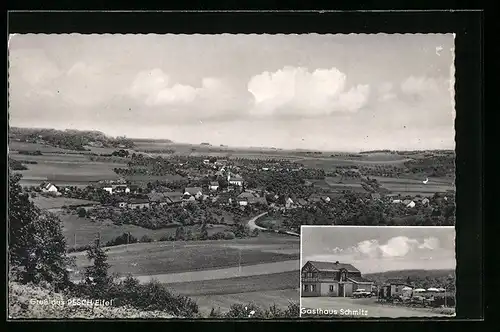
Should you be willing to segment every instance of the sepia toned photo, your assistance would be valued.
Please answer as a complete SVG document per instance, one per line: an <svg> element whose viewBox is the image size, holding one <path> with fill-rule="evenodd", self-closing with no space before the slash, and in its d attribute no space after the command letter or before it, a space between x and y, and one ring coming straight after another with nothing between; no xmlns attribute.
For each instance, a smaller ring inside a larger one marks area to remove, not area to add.
<svg viewBox="0 0 500 332"><path fill-rule="evenodd" d="M323 248L348 248L364 241L377 240L381 249L392 237L413 239L422 232L389 227L425 226L425 237L437 237L446 250L453 251L439 233L453 234L455 222L454 34L190 34L72 34L11 34L8 45L8 164L9 168L8 215L9 319L179 318L190 319L284 319L301 317L301 308L330 307L331 298L370 308L369 315L407 316L411 313L448 315L454 304L449 300L439 314L424 293L422 301L415 304L416 288L447 288L449 284L425 279L427 274L411 274L405 284L391 284L373 275L391 270L424 269L423 260L404 261L405 256L373 258L371 265L343 256L324 261L306 256L329 255ZM332 284L304 284L301 275L324 271L347 272L346 279ZM377 226L345 233L334 227L324 231L332 240L322 248L313 247L322 243L316 235L324 229L304 226ZM422 239L400 244L410 252L429 243ZM411 287L410 299L396 297L400 286ZM423 250L434 258L425 264L454 258Z"/></svg>
<svg viewBox="0 0 500 332"><path fill-rule="evenodd" d="M453 317L455 313L455 227L397 227L302 226L301 238L301 317L370 318L435 317Z"/></svg>

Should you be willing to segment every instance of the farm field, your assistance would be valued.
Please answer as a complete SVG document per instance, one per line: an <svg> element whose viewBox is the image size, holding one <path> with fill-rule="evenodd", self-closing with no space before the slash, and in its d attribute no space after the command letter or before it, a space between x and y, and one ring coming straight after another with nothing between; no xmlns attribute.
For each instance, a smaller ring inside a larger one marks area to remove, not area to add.
<svg viewBox="0 0 500 332"><path fill-rule="evenodd" d="M57 213L63 224L63 234L65 237L69 247L73 247L75 244L75 233L77 246L85 245L92 242L96 237L99 232L103 243L113 240L124 233L129 232L133 236L139 239L143 236L146 235L154 240L159 240L162 236L175 235L176 227L154 230L144 228L134 225L116 225L111 222L94 222L87 218L81 218L76 215L70 214ZM223 225L214 225L206 230L210 236L214 233L223 231L228 227ZM185 229L189 229L191 227L185 227Z"/></svg>
<svg viewBox="0 0 500 332"><path fill-rule="evenodd" d="M108 261L111 265L110 270L119 274L146 275L155 275L165 273L174 273L233 267L266 263L279 262L291 260L298 260L299 252L295 254L280 254L269 252L265 252L258 250L240 250L223 246L206 245L180 246L174 242L170 242L170 247L163 246L153 249L145 250L140 252L134 251L129 252L125 251L120 255L114 255L108 251ZM86 267L89 263L84 255L75 256L78 267ZM223 240L219 242L228 242L231 240Z"/></svg>
<svg viewBox="0 0 500 332"><path fill-rule="evenodd" d="M392 165L396 166L401 165L409 159L401 157L401 159L389 160L368 160L364 158L351 159L343 159L340 157L331 157L327 158L304 158L298 161L308 167L320 168L326 171L330 171L334 170L337 166L351 166L374 165Z"/></svg>
<svg viewBox="0 0 500 332"><path fill-rule="evenodd" d="M88 160L85 156L77 155L63 155L59 154L36 156L30 156L11 154L10 158L21 160L36 160L39 164L27 164L28 170L19 171L23 176L20 182L21 185L38 185L44 181L49 181L57 185L71 185L75 184L86 185L93 181L118 179L117 174L113 172L113 168L125 165L115 163L95 162Z"/></svg>
<svg viewBox="0 0 500 332"><path fill-rule="evenodd" d="M38 150L44 153L69 153L73 154L86 152L84 151L77 151L59 148L47 145L35 143L30 143L14 141L9 141L8 145L10 152L15 151L28 151L33 152Z"/></svg>
<svg viewBox="0 0 500 332"><path fill-rule="evenodd" d="M299 239L284 235L266 234L261 233L259 237L246 239L174 242L164 242L142 243L107 248L108 261L112 266L111 271L125 274L130 273L136 275L147 275L216 269L249 265L296 260L298 265L299 249L300 243ZM76 259L77 266L82 267L89 264L84 252L70 254ZM276 249L295 249L295 253L289 254L275 253ZM245 248L240 246L250 246Z"/></svg>
<svg viewBox="0 0 500 332"><path fill-rule="evenodd" d="M336 310L340 312L341 309L345 310L349 309L354 310L365 310L367 314L366 316L354 316L359 318L368 317L388 318L411 317L450 317L450 315L446 315L430 309L422 308L411 308L402 306L384 305L386 304L377 303L375 298L367 299L357 299L338 297L309 297L305 298L301 298L301 308L310 309ZM304 318L306 315L302 315Z"/></svg>
<svg viewBox="0 0 500 332"><path fill-rule="evenodd" d="M204 314L209 314L212 307L218 309L222 312L225 312L229 310L231 305L236 304L243 304L253 303L262 308L268 308L274 304L280 308L285 309L290 302L298 302L299 298L299 291L294 289L288 289L284 290L247 292L234 294L216 295L192 296L192 299L196 301L199 307L200 312Z"/></svg>
<svg viewBox="0 0 500 332"><path fill-rule="evenodd" d="M300 272L297 269L296 271L241 277L237 277L224 279L206 280L190 282L174 283L167 284L167 288L172 289L175 293L187 296L214 295L222 295L260 291L284 290L289 289L294 290L298 289L300 284L299 277ZM299 300L298 295L296 300Z"/></svg>
<svg viewBox="0 0 500 332"><path fill-rule="evenodd" d="M34 198L29 198L36 206L42 209L56 209L60 208L64 206L77 206L94 204L95 205L100 203L98 202L80 199L67 198L63 197L44 197L39 195Z"/></svg>

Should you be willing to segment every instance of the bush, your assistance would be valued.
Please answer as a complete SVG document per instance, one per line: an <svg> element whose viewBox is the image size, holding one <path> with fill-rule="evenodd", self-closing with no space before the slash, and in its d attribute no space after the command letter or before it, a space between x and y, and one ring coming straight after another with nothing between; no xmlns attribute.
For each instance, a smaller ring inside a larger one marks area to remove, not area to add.
<svg viewBox="0 0 500 332"><path fill-rule="evenodd" d="M230 231L222 233L224 234L224 239L226 240L230 240L235 239L235 234L233 232L229 232Z"/></svg>
<svg viewBox="0 0 500 332"><path fill-rule="evenodd" d="M80 218L85 218L87 216L87 212L83 207L79 207L81 208L78 208L77 213Z"/></svg>
<svg viewBox="0 0 500 332"><path fill-rule="evenodd" d="M117 237L113 240L107 242L106 245L107 246L114 246L126 244L137 243L138 241L138 239L129 233L123 233L123 234Z"/></svg>
<svg viewBox="0 0 500 332"><path fill-rule="evenodd" d="M176 316L189 317L194 317L198 312L198 306L194 301L187 297L174 295L168 291L166 287L155 280L151 281L146 284L140 284L137 279L129 276L124 280L113 288L111 296L115 299L117 305L122 306L131 306L135 308L150 311L166 311Z"/></svg>
<svg viewBox="0 0 500 332"><path fill-rule="evenodd" d="M145 235L141 237L139 241L140 242L146 243L148 242L152 242L153 240L152 238L147 235Z"/></svg>

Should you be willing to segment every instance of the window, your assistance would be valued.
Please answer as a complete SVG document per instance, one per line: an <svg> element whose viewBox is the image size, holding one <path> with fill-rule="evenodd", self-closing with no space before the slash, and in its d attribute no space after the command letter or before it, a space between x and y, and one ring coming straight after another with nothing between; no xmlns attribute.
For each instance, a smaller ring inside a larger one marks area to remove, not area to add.
<svg viewBox="0 0 500 332"><path fill-rule="evenodd" d="M306 292L308 291L308 287L307 286L309 285L305 284L303 286L303 291Z"/></svg>
<svg viewBox="0 0 500 332"><path fill-rule="evenodd" d="M305 279L306 277L306 273L302 273L302 278Z"/></svg>
<svg viewBox="0 0 500 332"><path fill-rule="evenodd" d="M313 272L312 274L312 278L317 278L317 274L319 273Z"/></svg>
<svg viewBox="0 0 500 332"><path fill-rule="evenodd" d="M312 278L312 273L310 272L307 273L307 278Z"/></svg>
<svg viewBox="0 0 500 332"><path fill-rule="evenodd" d="M310 291L315 292L316 292L316 285L311 285L312 290Z"/></svg>
<svg viewBox="0 0 500 332"><path fill-rule="evenodd" d="M334 292L334 285L330 285L329 287L329 291L332 292Z"/></svg>

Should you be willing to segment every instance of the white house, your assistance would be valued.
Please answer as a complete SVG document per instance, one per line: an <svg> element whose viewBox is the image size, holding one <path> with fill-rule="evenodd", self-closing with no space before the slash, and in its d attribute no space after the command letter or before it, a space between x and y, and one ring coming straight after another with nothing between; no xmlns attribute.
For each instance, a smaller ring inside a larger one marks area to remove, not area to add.
<svg viewBox="0 0 500 332"><path fill-rule="evenodd" d="M291 198L287 198L285 204L285 208L289 209L294 207L294 205L293 207L294 203L292 199Z"/></svg>
<svg viewBox="0 0 500 332"><path fill-rule="evenodd" d="M406 207L410 207L411 208L415 207L415 205L416 205L414 201L412 201L406 205Z"/></svg>
<svg viewBox="0 0 500 332"><path fill-rule="evenodd" d="M243 186L243 183L244 181L242 177L238 175L232 176L230 175L232 174L228 174L227 179L229 183L229 184L239 186Z"/></svg>
<svg viewBox="0 0 500 332"><path fill-rule="evenodd" d="M248 205L248 201L245 199L238 199L238 204L241 206L246 206Z"/></svg>
<svg viewBox="0 0 500 332"><path fill-rule="evenodd" d="M421 203L423 204L421 205L426 205L430 203L428 202L430 202L428 198L424 198Z"/></svg>
<svg viewBox="0 0 500 332"><path fill-rule="evenodd" d="M109 194L113 194L113 187L111 186L107 186L109 187L103 187L103 190L107 191Z"/></svg>
<svg viewBox="0 0 500 332"><path fill-rule="evenodd" d="M211 182L209 186L209 189L213 191L217 191L219 187L219 186L218 182Z"/></svg>
<svg viewBox="0 0 500 332"><path fill-rule="evenodd" d="M393 203L401 203L403 202L399 199L396 199L391 202Z"/></svg>
<svg viewBox="0 0 500 332"><path fill-rule="evenodd" d="M56 193L58 192L58 188L54 185L51 183L42 183L41 186L43 192L47 192Z"/></svg>

